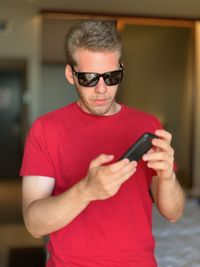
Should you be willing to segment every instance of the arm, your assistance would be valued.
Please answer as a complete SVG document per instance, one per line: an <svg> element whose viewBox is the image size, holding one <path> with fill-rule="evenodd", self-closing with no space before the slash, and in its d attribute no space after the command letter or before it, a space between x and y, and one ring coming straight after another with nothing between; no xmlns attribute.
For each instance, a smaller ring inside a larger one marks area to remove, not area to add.
<svg viewBox="0 0 200 267"><path fill-rule="evenodd" d="M157 176L153 177L151 187L152 194L159 212L171 222L175 222L179 218L180 218L184 210L185 198L183 190L180 185L176 177L175 173L173 169L174 165L174 151L170 145L171 141L171 134L163 130L159 130L155 132L159 139L154 139L152 142L156 149L151 151L142 158L148 162L148 167L153 168L157 172Z"/></svg>
<svg viewBox="0 0 200 267"><path fill-rule="evenodd" d="M46 235L63 227L67 224L83 210L88 204L87 200L83 196L81 187L81 183L79 183L68 190L62 194L55 196L51 196L54 186L55 182L53 178L49 177L37 176L24 176L23 179L23 215L25 223L27 229L34 237L39 238L44 235Z"/></svg>
<svg viewBox="0 0 200 267"><path fill-rule="evenodd" d="M91 162L88 172L85 178L79 181L79 182L63 193L57 196L51 196L55 183L54 179L50 177L34 176L25 176L23 179L23 213L26 226L28 230L34 237L38 238L58 230L70 223L75 218L88 206L91 201L99 199L100 200L106 199L117 193L122 183L126 181L136 170L136 162L130 162L126 159L106 166L102 165L112 160L113 156L101 155Z"/></svg>
<svg viewBox="0 0 200 267"><path fill-rule="evenodd" d="M151 188L152 194L159 212L171 222L175 222L180 218L182 214L184 209L185 199L184 193L176 177L175 172L172 177L168 180L160 180L159 177L153 177Z"/></svg>

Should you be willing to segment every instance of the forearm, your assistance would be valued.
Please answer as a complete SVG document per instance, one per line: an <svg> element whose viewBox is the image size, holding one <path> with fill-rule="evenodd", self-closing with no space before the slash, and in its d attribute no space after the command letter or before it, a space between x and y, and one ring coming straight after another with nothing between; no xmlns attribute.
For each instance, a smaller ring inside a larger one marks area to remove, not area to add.
<svg viewBox="0 0 200 267"><path fill-rule="evenodd" d="M168 179L159 179L158 177L157 183L158 181L157 192L157 197L156 204L161 214L169 220L169 221L174 222L182 215L184 208L185 200L185 196L183 190L180 185L176 177L175 173L174 173L172 178Z"/></svg>
<svg viewBox="0 0 200 267"><path fill-rule="evenodd" d="M46 198L33 201L24 211L24 217L26 226L29 231L34 237L38 238L42 236L47 235L62 228L68 224L82 212L86 208L89 203L86 199L84 195L83 190L82 181L81 181L69 189L65 192L57 196L53 196Z"/></svg>
<svg viewBox="0 0 200 267"><path fill-rule="evenodd" d="M102 154L91 162L88 173L85 178L63 193L57 196L50 196L55 185L54 182L54 178L49 177L35 176L24 177L23 182L23 210L26 227L33 236L38 238L44 235L47 235L60 229L67 225L81 213L89 204L91 202L95 200L103 200L113 196L113 195L117 193L120 187L125 181L131 177L136 170L136 162L130 162L126 159L103 167L102 165L112 160L113 156L106 155Z"/></svg>

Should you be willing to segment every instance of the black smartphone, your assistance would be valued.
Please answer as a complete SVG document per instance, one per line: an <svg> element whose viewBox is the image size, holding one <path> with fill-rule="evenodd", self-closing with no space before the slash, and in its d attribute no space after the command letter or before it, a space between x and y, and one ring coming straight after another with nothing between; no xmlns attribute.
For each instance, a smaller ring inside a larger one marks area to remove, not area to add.
<svg viewBox="0 0 200 267"><path fill-rule="evenodd" d="M152 146L152 139L157 138L157 136L151 133L146 132L121 156L119 160L121 160L125 158L127 158L131 161L139 161L142 157L143 155L149 151Z"/></svg>

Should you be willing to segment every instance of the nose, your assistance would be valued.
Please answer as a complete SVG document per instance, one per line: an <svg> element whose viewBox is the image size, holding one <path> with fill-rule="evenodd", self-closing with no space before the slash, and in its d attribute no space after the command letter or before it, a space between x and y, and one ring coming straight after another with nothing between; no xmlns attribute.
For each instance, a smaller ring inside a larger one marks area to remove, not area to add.
<svg viewBox="0 0 200 267"><path fill-rule="evenodd" d="M105 93L107 89L107 85L105 83L103 77L100 77L100 78L96 86L95 87L95 91L100 94L101 94Z"/></svg>

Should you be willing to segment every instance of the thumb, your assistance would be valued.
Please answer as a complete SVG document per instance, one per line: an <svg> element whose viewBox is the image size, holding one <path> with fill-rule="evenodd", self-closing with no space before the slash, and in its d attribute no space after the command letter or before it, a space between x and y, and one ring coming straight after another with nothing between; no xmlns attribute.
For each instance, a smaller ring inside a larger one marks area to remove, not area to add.
<svg viewBox="0 0 200 267"><path fill-rule="evenodd" d="M91 161L90 166L90 168L94 168L102 165L111 161L114 157L114 155L110 155L102 154L98 156L98 157Z"/></svg>

